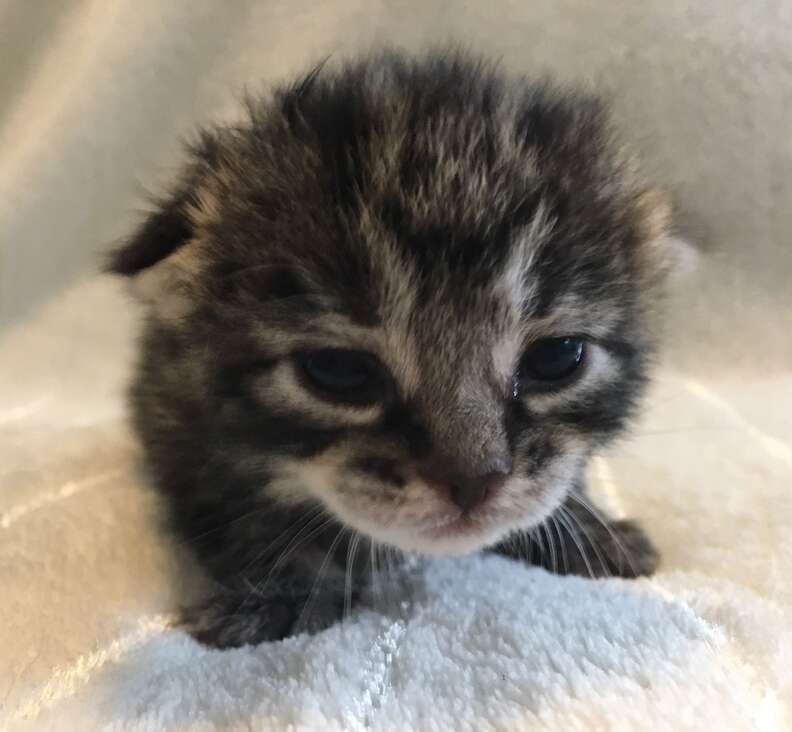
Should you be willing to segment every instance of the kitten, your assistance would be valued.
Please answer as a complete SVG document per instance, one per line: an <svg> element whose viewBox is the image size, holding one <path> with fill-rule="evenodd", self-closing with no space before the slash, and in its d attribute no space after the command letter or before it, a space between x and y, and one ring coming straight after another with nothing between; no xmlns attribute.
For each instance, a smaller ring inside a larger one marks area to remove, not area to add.
<svg viewBox="0 0 792 732"><path fill-rule="evenodd" d="M141 358L131 397L134 422L157 486L168 503L173 526L218 584L217 594L185 618L197 638L218 648L278 639L310 625L312 614L332 622L365 588L379 546L428 555L454 555L485 549L572 574L633 576L652 573L658 557L642 531L631 522L605 520L584 497L583 472L589 457L622 430L644 385L653 339L652 312L666 268L667 199L641 182L631 160L614 141L605 109L597 98L507 77L486 62L452 51L412 59L388 51L333 71L321 67L265 99L250 102L247 123L204 132L174 190L131 240L111 256L110 271L132 277L148 308Z"/></svg>

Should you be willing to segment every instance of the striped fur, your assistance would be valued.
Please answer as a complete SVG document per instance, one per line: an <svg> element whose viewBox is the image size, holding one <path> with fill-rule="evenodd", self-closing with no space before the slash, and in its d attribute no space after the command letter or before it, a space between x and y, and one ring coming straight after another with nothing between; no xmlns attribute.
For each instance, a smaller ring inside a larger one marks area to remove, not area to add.
<svg viewBox="0 0 792 732"><path fill-rule="evenodd" d="M652 315L664 269L662 243L669 226L666 200L640 182L633 160L616 144L604 107L596 98L510 77L485 62L451 50L413 59L389 52L332 70L322 67L264 99L251 101L245 124L205 132L173 193L110 262L110 270L132 277L151 307L132 396L134 420L158 486L169 502L175 530L191 542L205 567L224 585L261 589L275 569L302 589L341 528L332 567L344 569L349 535L427 554L460 553L496 545L510 534L529 529L548 517L579 482L590 454L624 429L643 386L652 345ZM294 353L326 347L350 348L371 353L384 365L391 387L387 397L364 407L322 400L301 381ZM421 479L417 465L437 454L472 472L501 455L514 463L508 482L462 532L447 532L460 510ZM588 358L574 385L512 398L513 377L524 350L541 337L584 336ZM228 644L284 635L261 627L252 632L216 631L214 642ZM309 538L278 567L276 559L302 529ZM328 516L312 536L308 516Z"/></svg>

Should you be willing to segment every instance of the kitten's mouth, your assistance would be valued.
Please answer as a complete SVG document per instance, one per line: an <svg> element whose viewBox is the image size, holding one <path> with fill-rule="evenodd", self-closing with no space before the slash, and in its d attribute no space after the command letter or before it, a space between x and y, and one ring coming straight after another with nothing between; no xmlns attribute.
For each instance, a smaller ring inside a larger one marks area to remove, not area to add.
<svg viewBox="0 0 792 732"><path fill-rule="evenodd" d="M479 511L471 513L463 513L449 520L433 524L422 531L428 538L437 539L466 536L479 533L486 527L491 525L494 517L491 511Z"/></svg>

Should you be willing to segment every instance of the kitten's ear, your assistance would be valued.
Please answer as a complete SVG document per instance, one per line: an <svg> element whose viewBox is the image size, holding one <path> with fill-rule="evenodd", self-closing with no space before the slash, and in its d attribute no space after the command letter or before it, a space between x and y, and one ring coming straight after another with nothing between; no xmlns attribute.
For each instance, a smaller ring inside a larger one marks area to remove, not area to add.
<svg viewBox="0 0 792 732"><path fill-rule="evenodd" d="M207 204L207 196L197 193L197 179L193 176L169 197L160 201L158 209L151 213L129 240L110 255L106 268L107 272L130 277L130 291L137 299L150 306L163 318L180 318L189 312L198 271L200 255L197 251L195 218L203 213Z"/></svg>
<svg viewBox="0 0 792 732"><path fill-rule="evenodd" d="M661 272L666 278L675 279L685 276L694 270L697 265L698 253L691 243L675 231L673 220L673 208L670 196L664 191L654 188L644 189L635 199L635 208L643 246L655 270Z"/></svg>
<svg viewBox="0 0 792 732"><path fill-rule="evenodd" d="M133 294L163 313L177 315L184 312L189 306L201 266L201 242L203 226L218 216L218 197L212 189L212 174L220 165L224 148L221 133L215 130L206 130L201 132L195 143L188 146L190 158L177 185L168 196L156 200L154 210L125 243L109 255L105 268L106 272L129 277Z"/></svg>
<svg viewBox="0 0 792 732"><path fill-rule="evenodd" d="M190 201L190 188L186 185L170 197L160 202L158 209L148 217L131 238L111 254L105 269L110 273L128 276L133 276L150 267L154 266L183 246L192 238L193 227L187 212L187 207Z"/></svg>

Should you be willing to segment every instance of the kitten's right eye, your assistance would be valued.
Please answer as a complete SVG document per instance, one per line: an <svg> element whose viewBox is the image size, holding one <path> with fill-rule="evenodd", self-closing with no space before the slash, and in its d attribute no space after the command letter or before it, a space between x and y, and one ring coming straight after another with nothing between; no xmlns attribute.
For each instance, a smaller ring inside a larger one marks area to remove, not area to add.
<svg viewBox="0 0 792 732"><path fill-rule="evenodd" d="M310 384L324 396L351 402L369 403L375 400L382 392L386 382L380 362L368 353L342 349L321 349L300 354L297 359L300 368Z"/></svg>
<svg viewBox="0 0 792 732"><path fill-rule="evenodd" d="M583 363L586 351L584 339L573 337L542 338L535 342L524 355L514 379L513 394L516 397L526 389L557 385L567 383L579 370Z"/></svg>

